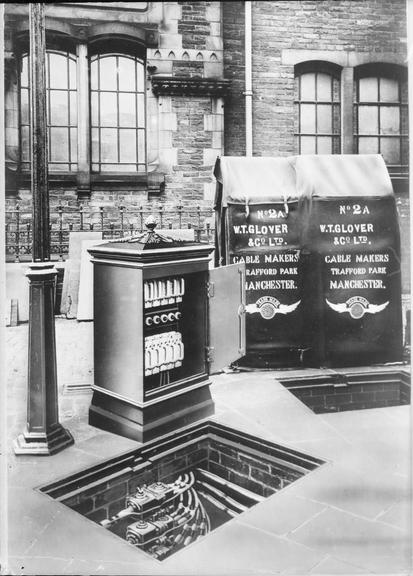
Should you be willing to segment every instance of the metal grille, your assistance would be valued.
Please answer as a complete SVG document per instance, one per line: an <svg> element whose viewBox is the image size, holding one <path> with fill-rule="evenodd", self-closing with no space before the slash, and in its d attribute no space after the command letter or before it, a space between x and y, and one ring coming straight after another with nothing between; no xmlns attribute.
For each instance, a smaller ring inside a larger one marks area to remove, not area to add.
<svg viewBox="0 0 413 576"><path fill-rule="evenodd" d="M158 222L158 228L180 229L185 228L194 230L195 240L199 242L214 242L213 209L200 206L187 208L180 205L172 207L163 205L153 206L148 205L131 208L120 205L93 207L80 205L74 208L67 206L59 205L50 210L50 251L52 260L63 260L68 257L69 237L70 232L81 231L101 231L104 239L114 239L139 233L145 228L144 221L150 215L154 215ZM24 209L17 205L6 211L6 258L8 262L16 262L31 260L32 236L32 212Z"/></svg>

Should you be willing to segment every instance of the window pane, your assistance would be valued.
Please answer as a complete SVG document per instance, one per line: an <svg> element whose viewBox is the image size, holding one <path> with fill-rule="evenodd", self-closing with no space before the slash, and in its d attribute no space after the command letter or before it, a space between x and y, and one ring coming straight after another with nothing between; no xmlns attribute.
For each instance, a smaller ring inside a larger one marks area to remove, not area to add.
<svg viewBox="0 0 413 576"><path fill-rule="evenodd" d="M91 95L91 125L94 126L98 126L99 124L99 109L98 102L99 96L98 92L92 92Z"/></svg>
<svg viewBox="0 0 413 576"><path fill-rule="evenodd" d="M118 60L119 80L119 90L121 91L136 92L135 81L135 63L134 59L119 56Z"/></svg>
<svg viewBox="0 0 413 576"><path fill-rule="evenodd" d="M22 59L21 80L21 86L24 87L28 87L29 85L28 64L28 56L24 56Z"/></svg>
<svg viewBox="0 0 413 576"><path fill-rule="evenodd" d="M381 152L386 163L393 164L400 164L400 142L399 138L381 138L380 144Z"/></svg>
<svg viewBox="0 0 413 576"><path fill-rule="evenodd" d="M369 101L372 102L378 102L378 79L375 77L369 77L367 78L359 78L359 102L365 102Z"/></svg>
<svg viewBox="0 0 413 576"><path fill-rule="evenodd" d="M70 57L69 62L69 85L71 89L76 89L77 85L77 81L76 72L77 74L76 67L76 61Z"/></svg>
<svg viewBox="0 0 413 576"><path fill-rule="evenodd" d="M23 162L27 162L30 161L30 130L29 126L22 126L21 129L21 158Z"/></svg>
<svg viewBox="0 0 413 576"><path fill-rule="evenodd" d="M100 78L99 78L101 90L117 90L117 66L116 57L111 56L109 57L104 57L100 58Z"/></svg>
<svg viewBox="0 0 413 576"><path fill-rule="evenodd" d="M315 133L316 129L315 118L315 113L316 109L315 105L309 104L301 104L300 133Z"/></svg>
<svg viewBox="0 0 413 576"><path fill-rule="evenodd" d="M49 62L50 88L58 88L63 89L68 88L68 73L67 56L53 53L49 53Z"/></svg>
<svg viewBox="0 0 413 576"><path fill-rule="evenodd" d="M301 75L301 100L315 100L315 73L307 73Z"/></svg>
<svg viewBox="0 0 413 576"><path fill-rule="evenodd" d="M98 63L99 61L95 58L91 60L90 67L90 82L91 90L97 90L98 88Z"/></svg>
<svg viewBox="0 0 413 576"><path fill-rule="evenodd" d="M301 149L300 153L303 154L315 154L316 152L315 141L315 137L308 137L305 136L301 137Z"/></svg>
<svg viewBox="0 0 413 576"><path fill-rule="evenodd" d="M29 90L27 89L22 89L21 92L21 123L24 124L29 124L30 120L29 115Z"/></svg>
<svg viewBox="0 0 413 576"><path fill-rule="evenodd" d="M318 137L317 140L317 153L320 154L331 154L333 150L332 149L332 138L330 137Z"/></svg>
<svg viewBox="0 0 413 576"><path fill-rule="evenodd" d="M50 141L49 145L50 149L50 160L53 162L65 161L67 162L69 158L68 141L68 130L65 128L58 128L50 127Z"/></svg>
<svg viewBox="0 0 413 576"><path fill-rule="evenodd" d="M99 162L99 129L96 128L92 128L91 133L92 156L92 162Z"/></svg>
<svg viewBox="0 0 413 576"><path fill-rule="evenodd" d="M138 130L138 160L141 164L146 162L145 139L145 131L141 129L142 130Z"/></svg>
<svg viewBox="0 0 413 576"><path fill-rule="evenodd" d="M381 134L400 134L400 112L399 107L392 107L381 107L380 112L380 122Z"/></svg>
<svg viewBox="0 0 413 576"><path fill-rule="evenodd" d="M101 162L106 163L118 163L117 142L117 136L118 132L117 129L113 129L103 128L101 131Z"/></svg>
<svg viewBox="0 0 413 576"><path fill-rule="evenodd" d="M137 156L139 144L142 148L143 162L145 164L145 133L142 129L142 135L138 135L137 126L145 128L145 107L144 78L145 70L142 62L138 62L137 58L123 55L113 55L109 56L96 56L99 72L98 79L92 68L96 67L95 60L91 58L91 73L94 78L91 81L95 89L91 91L91 110L92 170L109 172L136 171ZM141 86L137 86L138 75ZM137 114L138 109L140 118Z"/></svg>
<svg viewBox="0 0 413 576"><path fill-rule="evenodd" d="M144 94L138 94L137 97L138 122L138 126L141 127L145 127L145 98Z"/></svg>
<svg viewBox="0 0 413 576"><path fill-rule="evenodd" d="M378 108L375 106L359 106L359 134L379 134L378 117Z"/></svg>
<svg viewBox="0 0 413 576"><path fill-rule="evenodd" d="M101 92L100 95L100 126L117 126L117 97L116 93Z"/></svg>
<svg viewBox="0 0 413 576"><path fill-rule="evenodd" d="M380 102L399 102L399 85L397 80L389 78L381 77L380 80Z"/></svg>
<svg viewBox="0 0 413 576"><path fill-rule="evenodd" d="M70 160L73 164L73 162L77 162L77 129L75 128L71 128L70 131L70 137L71 155Z"/></svg>
<svg viewBox="0 0 413 576"><path fill-rule="evenodd" d="M67 164L54 164L49 162L49 164L48 166L50 171L57 172L68 172L69 170L69 165Z"/></svg>
<svg viewBox="0 0 413 576"><path fill-rule="evenodd" d="M332 79L330 75L322 73L317 73L317 100L326 101L332 101L332 94L331 83Z"/></svg>
<svg viewBox="0 0 413 576"><path fill-rule="evenodd" d="M379 153L379 139L371 137L360 137L359 140L358 154L375 154Z"/></svg>
<svg viewBox="0 0 413 576"><path fill-rule="evenodd" d="M69 93L70 97L70 125L72 126L76 126L77 124L77 92L72 91Z"/></svg>
<svg viewBox="0 0 413 576"><path fill-rule="evenodd" d="M137 91L142 93L145 89L145 69L143 63L139 61L138 60L136 64L137 76Z"/></svg>
<svg viewBox="0 0 413 576"><path fill-rule="evenodd" d="M332 134L332 111L331 106L327 105L318 105L317 108L317 132L327 134L325 133Z"/></svg>
<svg viewBox="0 0 413 576"><path fill-rule="evenodd" d="M136 130L125 129L119 131L120 162L129 163L136 162Z"/></svg>
<svg viewBox="0 0 413 576"><path fill-rule="evenodd" d="M62 91L50 90L49 93L50 100L50 104L49 123L56 126L64 126L69 124L68 111L68 94L66 91Z"/></svg>
<svg viewBox="0 0 413 576"><path fill-rule="evenodd" d="M135 99L135 95L130 93L119 93L119 125L127 127L136 127L136 120Z"/></svg>

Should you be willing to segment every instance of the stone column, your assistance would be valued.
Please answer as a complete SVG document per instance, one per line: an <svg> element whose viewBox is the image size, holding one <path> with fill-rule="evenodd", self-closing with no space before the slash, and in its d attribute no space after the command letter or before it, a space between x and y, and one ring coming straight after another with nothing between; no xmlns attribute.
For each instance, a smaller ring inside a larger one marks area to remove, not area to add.
<svg viewBox="0 0 413 576"><path fill-rule="evenodd" d="M353 94L354 72L352 67L344 67L342 71L342 89L341 108L342 112L341 115L342 137L341 154L353 154Z"/></svg>
<svg viewBox="0 0 413 576"><path fill-rule="evenodd" d="M4 120L5 151L6 187L7 192L16 193L17 189L17 176L19 157L19 136L18 113L18 64L15 57L11 52L5 53L4 76L4 100L5 116Z"/></svg>
<svg viewBox="0 0 413 576"><path fill-rule="evenodd" d="M33 203L33 243L32 254L33 260L27 273L30 291L28 386L27 403L27 425L25 431L14 441L14 450L16 454L51 455L72 444L74 440L70 433L60 425L58 417L58 398L54 314L54 292L57 272L50 260L49 223L49 204L47 170L47 134L46 109L45 51L44 4L32 2L29 6L30 22L30 57L31 85L30 96L31 118L31 164L32 170L31 187Z"/></svg>
<svg viewBox="0 0 413 576"><path fill-rule="evenodd" d="M77 83L78 105L78 165L77 186L78 198L90 196L90 164L89 141L90 126L89 109L89 91L88 68L88 50L86 44L79 44L77 48Z"/></svg>

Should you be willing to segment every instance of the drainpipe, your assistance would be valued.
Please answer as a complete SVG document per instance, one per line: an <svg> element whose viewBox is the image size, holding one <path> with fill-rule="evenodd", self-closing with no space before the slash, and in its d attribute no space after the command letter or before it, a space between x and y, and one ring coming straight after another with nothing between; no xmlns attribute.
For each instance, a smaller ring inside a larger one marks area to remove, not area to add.
<svg viewBox="0 0 413 576"><path fill-rule="evenodd" d="M247 0L244 4L245 8L245 93L244 91L245 99L246 146L246 156L252 156L252 94L253 96L252 87L252 2Z"/></svg>

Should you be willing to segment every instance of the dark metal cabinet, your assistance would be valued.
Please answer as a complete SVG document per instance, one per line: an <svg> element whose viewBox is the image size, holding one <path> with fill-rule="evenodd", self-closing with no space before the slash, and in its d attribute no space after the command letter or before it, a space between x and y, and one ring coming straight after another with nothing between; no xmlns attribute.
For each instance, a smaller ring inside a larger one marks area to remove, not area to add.
<svg viewBox="0 0 413 576"><path fill-rule="evenodd" d="M146 441L211 415L214 407L209 388L209 374L224 367L244 353L245 329L245 269L243 265L235 265L209 270L209 262L213 246L193 243L159 240L153 231L153 236L138 242L109 242L90 249L94 266L94 347L95 375L89 421L91 425L141 441Z"/></svg>

